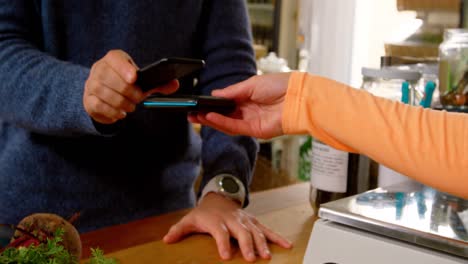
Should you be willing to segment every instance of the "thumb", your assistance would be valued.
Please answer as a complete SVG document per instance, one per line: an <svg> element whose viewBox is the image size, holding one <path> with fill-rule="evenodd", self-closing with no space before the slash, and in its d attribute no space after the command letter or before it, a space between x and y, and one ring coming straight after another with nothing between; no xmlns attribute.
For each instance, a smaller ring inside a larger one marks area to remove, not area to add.
<svg viewBox="0 0 468 264"><path fill-rule="evenodd" d="M179 87L179 81L175 79L170 82L161 86L154 88L144 93L145 97L155 93L160 93L166 95L171 94L177 91Z"/></svg>
<svg viewBox="0 0 468 264"><path fill-rule="evenodd" d="M245 100L251 97L254 86L256 83L254 77L251 77L251 78L233 85L231 85L223 89L215 90L212 93L213 96L222 97L237 100L241 100L239 101Z"/></svg>

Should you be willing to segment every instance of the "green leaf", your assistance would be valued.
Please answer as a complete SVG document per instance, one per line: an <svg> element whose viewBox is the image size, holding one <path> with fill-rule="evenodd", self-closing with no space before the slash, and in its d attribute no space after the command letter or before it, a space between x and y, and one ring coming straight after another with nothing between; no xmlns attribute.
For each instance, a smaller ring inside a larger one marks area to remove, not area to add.
<svg viewBox="0 0 468 264"><path fill-rule="evenodd" d="M98 248L94 249L91 249L91 254L92 256L88 264L117 264L118 262L114 259L105 258L104 254L102 250Z"/></svg>
<svg viewBox="0 0 468 264"><path fill-rule="evenodd" d="M54 234L54 237L50 239L48 238L46 242L38 245L31 245L27 247L9 248L0 253L0 264L79 264L79 260L70 254L61 243L63 241L64 229L58 229ZM118 264L117 260L105 258L103 250L97 249L91 249L92 256L88 264Z"/></svg>

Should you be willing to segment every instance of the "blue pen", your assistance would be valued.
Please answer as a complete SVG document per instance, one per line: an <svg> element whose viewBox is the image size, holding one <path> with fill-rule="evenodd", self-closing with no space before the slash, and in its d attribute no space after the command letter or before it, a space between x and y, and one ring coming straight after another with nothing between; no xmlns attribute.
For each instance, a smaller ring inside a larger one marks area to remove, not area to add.
<svg viewBox="0 0 468 264"><path fill-rule="evenodd" d="M408 104L409 102L409 83L405 81L405 82L402 83L402 93L401 102L405 104Z"/></svg>
<svg viewBox="0 0 468 264"><path fill-rule="evenodd" d="M429 108L431 105L432 101L432 97L436 86L435 82L432 81L428 81L425 87L424 92L424 98L421 100L420 105L421 106L424 108Z"/></svg>

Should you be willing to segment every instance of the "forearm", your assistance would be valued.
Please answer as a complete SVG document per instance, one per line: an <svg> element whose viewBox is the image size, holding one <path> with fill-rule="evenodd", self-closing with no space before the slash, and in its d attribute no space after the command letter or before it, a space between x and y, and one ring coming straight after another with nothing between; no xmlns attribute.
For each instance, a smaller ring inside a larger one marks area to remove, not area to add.
<svg viewBox="0 0 468 264"><path fill-rule="evenodd" d="M423 183L464 198L468 198L468 178L465 173L468 168L468 158L466 154L468 147L468 116L464 114L457 114L424 109L420 107L414 107L376 97L364 91L355 89L328 79L304 74L294 73L291 77L284 107L283 126L285 133L307 133L338 149L365 154L378 162L388 166Z"/></svg>
<svg viewBox="0 0 468 264"><path fill-rule="evenodd" d="M208 127L202 127L202 136L209 139L204 142L202 148L203 174L203 179L201 185L200 194L206 183L216 176L222 174L229 174L238 178L243 184L246 190L247 195L252 176L258 149L258 144L254 138L242 136L229 136ZM244 205L248 205L248 195L247 196Z"/></svg>
<svg viewBox="0 0 468 264"><path fill-rule="evenodd" d="M88 72L86 68L58 61L31 50L19 50L15 52L8 52L3 46L8 44L1 42L0 47L0 58L3 62L0 68L0 81L3 85L0 91L0 118L4 120L26 128L37 133L58 135L80 133L90 133L94 132L91 120L84 110L82 103L82 89Z"/></svg>
<svg viewBox="0 0 468 264"><path fill-rule="evenodd" d="M220 89L230 85L247 79L256 73L256 66L253 49L251 36L245 3L244 1L232 0L226 0L224 1L205 1L204 3L201 21L198 22L201 26L199 40L201 44L201 48L202 56L206 63L205 69L201 74L199 80L199 85L202 89L203 94L210 95L213 89Z"/></svg>
<svg viewBox="0 0 468 264"><path fill-rule="evenodd" d="M205 1L204 9L202 19L199 23L203 26L201 44L201 51L206 62L205 70L201 74L199 82L203 94L209 95L213 89L219 89L244 80L250 77L256 73L255 63L246 9L244 1L228 0L224 1ZM238 177L248 190L258 148L256 140L250 137L230 136L205 126L202 130L203 144L203 163L204 177L201 187L203 188L210 179L221 173L226 173Z"/></svg>
<svg viewBox="0 0 468 264"><path fill-rule="evenodd" d="M43 52L39 48L36 18L32 15L34 10L33 1L16 1L5 3L0 9L0 66L0 80L2 84L0 88L0 119L38 133L58 135L69 135L95 132L91 120L84 110L82 103L82 97L85 81L89 71L86 67L72 64L59 60Z"/></svg>

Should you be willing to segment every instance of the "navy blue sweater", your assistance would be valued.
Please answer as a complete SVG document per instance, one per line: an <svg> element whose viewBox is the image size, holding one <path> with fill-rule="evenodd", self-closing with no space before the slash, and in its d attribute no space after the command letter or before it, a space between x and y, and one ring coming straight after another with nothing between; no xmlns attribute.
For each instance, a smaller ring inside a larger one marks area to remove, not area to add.
<svg viewBox="0 0 468 264"><path fill-rule="evenodd" d="M204 174L203 185L218 173L229 173L237 176L248 186L257 151L256 141L249 137L231 137L208 128L203 128L201 137L193 131L184 114L139 109L117 125L112 126L112 135L104 134L96 128L84 109L82 101L84 85L91 65L113 49L121 49L130 54L139 66L144 66L161 58L173 56L199 58L206 60L206 67L200 74L197 87L193 87L193 80L181 80L182 86L180 93L210 94L211 90L243 80L254 74L255 70L248 20L243 0L55 0L0 0L0 222L15 223L28 214L39 212L49 212L68 217L77 212L82 212L77 227L82 231L194 206L193 184L202 164Z"/></svg>

